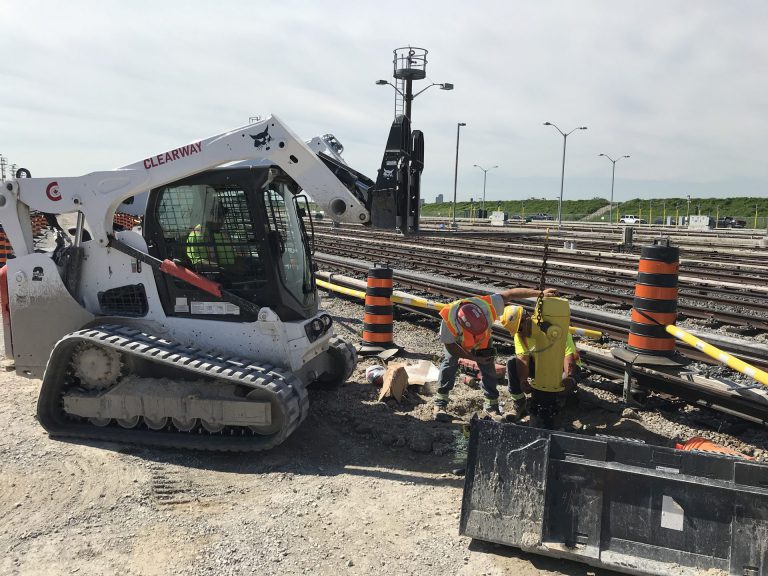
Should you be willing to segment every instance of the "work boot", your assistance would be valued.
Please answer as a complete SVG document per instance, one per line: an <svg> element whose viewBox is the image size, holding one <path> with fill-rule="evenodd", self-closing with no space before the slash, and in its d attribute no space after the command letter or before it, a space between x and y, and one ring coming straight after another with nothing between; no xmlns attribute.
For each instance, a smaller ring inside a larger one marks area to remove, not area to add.
<svg viewBox="0 0 768 576"><path fill-rule="evenodd" d="M525 398L518 400L513 400L511 404L507 404L504 415L507 421L518 421L525 417L528 413L527 402Z"/></svg>
<svg viewBox="0 0 768 576"><path fill-rule="evenodd" d="M492 405L485 405L483 411L481 415L483 419L487 419L492 420L496 422L504 422L504 417L498 404L494 404Z"/></svg>
<svg viewBox="0 0 768 576"><path fill-rule="evenodd" d="M440 422L451 422L452 418L444 406L435 405L433 408L433 417L435 421Z"/></svg>

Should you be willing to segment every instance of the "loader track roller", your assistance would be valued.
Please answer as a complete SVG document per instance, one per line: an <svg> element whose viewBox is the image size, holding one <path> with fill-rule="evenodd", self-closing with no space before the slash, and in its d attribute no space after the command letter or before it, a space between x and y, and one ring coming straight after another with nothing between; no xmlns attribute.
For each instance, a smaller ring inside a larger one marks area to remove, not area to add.
<svg viewBox="0 0 768 576"><path fill-rule="evenodd" d="M51 436L84 438L155 446L222 451L257 451L272 448L285 440L305 418L308 412L308 394L302 381L293 374L269 365L258 365L249 360L200 350L144 333L134 328L118 325L104 325L68 334L56 344L46 368L38 402L38 420ZM83 369L76 365L77 359L85 356L84 350L105 352L105 358L119 354L123 370L105 390L83 386L78 375Z"/></svg>

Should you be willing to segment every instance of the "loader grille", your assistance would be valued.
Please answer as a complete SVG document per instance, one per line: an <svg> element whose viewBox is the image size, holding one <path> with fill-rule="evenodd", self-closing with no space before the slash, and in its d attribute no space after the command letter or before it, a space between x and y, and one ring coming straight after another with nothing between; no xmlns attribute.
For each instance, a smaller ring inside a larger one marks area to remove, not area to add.
<svg viewBox="0 0 768 576"><path fill-rule="evenodd" d="M122 286L97 293L101 314L108 315L134 317L144 317L148 312L148 303L145 288L143 284Z"/></svg>

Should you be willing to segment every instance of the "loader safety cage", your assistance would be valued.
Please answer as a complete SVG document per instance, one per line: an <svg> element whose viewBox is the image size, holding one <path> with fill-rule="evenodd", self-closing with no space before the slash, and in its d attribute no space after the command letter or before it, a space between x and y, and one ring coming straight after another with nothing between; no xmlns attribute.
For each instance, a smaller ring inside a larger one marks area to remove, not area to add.
<svg viewBox="0 0 768 576"><path fill-rule="evenodd" d="M609 437L592 437L473 419L472 424L459 533L478 539L514 546L528 552L569 559L630 574L689 575L705 573L745 576L768 576L768 466L737 458L700 452L688 452Z"/></svg>

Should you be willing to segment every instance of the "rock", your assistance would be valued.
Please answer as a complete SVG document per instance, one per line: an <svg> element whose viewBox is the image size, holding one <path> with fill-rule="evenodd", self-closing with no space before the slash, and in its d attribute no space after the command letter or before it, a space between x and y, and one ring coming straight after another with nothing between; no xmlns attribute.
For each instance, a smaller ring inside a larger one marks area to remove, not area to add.
<svg viewBox="0 0 768 576"><path fill-rule="evenodd" d="M387 446L391 446L396 443L397 438L395 435L387 432L385 432L380 435L380 440L382 445Z"/></svg>
<svg viewBox="0 0 768 576"><path fill-rule="evenodd" d="M631 408L626 408L621 412L621 417L624 418L640 421L642 418L639 413L635 410Z"/></svg>
<svg viewBox="0 0 768 576"><path fill-rule="evenodd" d="M354 424L353 428L356 433L362 434L366 434L370 433L373 429L372 425L367 422L359 421Z"/></svg>
<svg viewBox="0 0 768 576"><path fill-rule="evenodd" d="M346 566L349 567L353 567L354 565L354 563L351 559L347 561Z"/></svg>
<svg viewBox="0 0 768 576"><path fill-rule="evenodd" d="M430 434L422 432L415 432L409 440L409 448L415 452L424 453L428 453L432 451L433 439Z"/></svg>

